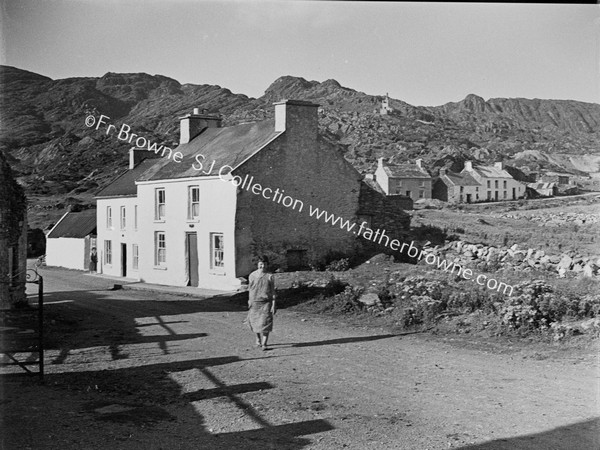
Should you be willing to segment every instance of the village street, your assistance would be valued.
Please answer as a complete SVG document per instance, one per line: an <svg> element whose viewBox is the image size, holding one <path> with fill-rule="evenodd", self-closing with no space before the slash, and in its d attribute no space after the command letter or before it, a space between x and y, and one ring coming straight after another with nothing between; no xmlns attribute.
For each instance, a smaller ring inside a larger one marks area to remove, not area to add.
<svg viewBox="0 0 600 450"><path fill-rule="evenodd" d="M356 329L324 316L307 316L283 307L277 312L271 350L264 352L254 346L254 337L242 323L245 316L242 300L223 297L202 299L131 290L111 290L115 281L70 270L44 268L46 312L56 321L49 325L52 339L46 354L46 384L20 374L0 377L3 388L0 410L3 414L1 449L378 449L600 449L597 362L592 353L533 357L532 353L457 345L447 338L423 334L393 335L383 330ZM57 325L71 331L58 341L54 336Z"/></svg>

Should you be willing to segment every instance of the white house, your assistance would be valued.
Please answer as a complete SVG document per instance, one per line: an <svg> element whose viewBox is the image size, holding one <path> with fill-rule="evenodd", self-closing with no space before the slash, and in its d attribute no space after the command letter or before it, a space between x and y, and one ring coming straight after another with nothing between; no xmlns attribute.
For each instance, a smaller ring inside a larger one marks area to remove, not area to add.
<svg viewBox="0 0 600 450"><path fill-rule="evenodd" d="M480 198L483 200L497 201L502 200L513 200L523 198L525 194L526 185L514 179L503 167L503 162L496 162L493 166L483 165L475 165L470 161L466 161L461 174L469 174L481 184L481 189Z"/></svg>
<svg viewBox="0 0 600 450"><path fill-rule="evenodd" d="M219 117L196 112L181 118L180 145L175 149L156 152L161 159L142 159L155 153L137 149L131 151L130 169L97 194L99 261L103 273L138 279L145 282L179 286L191 286L227 290L236 289L254 268L256 255L267 255L276 266L291 270L324 260L332 254L353 255L364 243L357 235L309 214L311 208L317 207L344 219L355 220L368 212L373 227L386 224L389 235L396 231L392 227L406 227L409 220L405 212L389 206L387 197L366 185L361 176L333 147L318 136L318 105L304 101L289 100L275 103L275 119L221 128Z"/></svg>
<svg viewBox="0 0 600 450"><path fill-rule="evenodd" d="M414 164L393 164L385 163L383 158L379 158L377 168L375 172L375 180L387 195L405 195L415 201L422 199L428 199L432 197L432 177L425 168L421 159L417 159Z"/></svg>
<svg viewBox="0 0 600 450"><path fill-rule="evenodd" d="M71 211L64 214L61 218L48 233L46 237L46 264L50 266L55 266L88 271L89 267L91 248L96 246L96 209L89 209L77 212Z"/></svg>

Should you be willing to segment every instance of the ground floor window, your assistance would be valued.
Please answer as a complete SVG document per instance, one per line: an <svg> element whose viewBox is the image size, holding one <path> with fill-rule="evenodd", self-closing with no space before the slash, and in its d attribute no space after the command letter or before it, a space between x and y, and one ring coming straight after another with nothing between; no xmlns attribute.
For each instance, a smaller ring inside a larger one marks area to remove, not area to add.
<svg viewBox="0 0 600 450"><path fill-rule="evenodd" d="M155 234L155 256L154 260L155 266L162 266L166 265L166 233L158 230Z"/></svg>
<svg viewBox="0 0 600 450"><path fill-rule="evenodd" d="M215 269L219 270L224 268L224 242L222 233L210 233L211 245L211 269Z"/></svg>
<svg viewBox="0 0 600 450"><path fill-rule="evenodd" d="M139 264L139 248L137 244L132 244L132 267L134 270L138 270Z"/></svg>
<svg viewBox="0 0 600 450"><path fill-rule="evenodd" d="M108 240L104 240L104 260L105 264L112 264L112 241Z"/></svg>

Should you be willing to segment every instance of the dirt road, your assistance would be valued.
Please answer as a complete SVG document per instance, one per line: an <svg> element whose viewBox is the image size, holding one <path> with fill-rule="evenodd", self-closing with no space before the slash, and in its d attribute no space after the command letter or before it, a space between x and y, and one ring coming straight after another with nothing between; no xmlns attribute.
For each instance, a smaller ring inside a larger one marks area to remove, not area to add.
<svg viewBox="0 0 600 450"><path fill-rule="evenodd" d="M600 448L597 359L588 353L569 356L532 358L530 353L467 348L446 338L424 335L398 335L346 326L324 316L309 316L284 308L277 313L271 351L264 352L254 346L252 334L241 324L245 316L243 301L222 298L201 300L153 293L109 289L113 282L72 271L44 269L47 310L52 319L45 386L21 375L2 375L2 449L227 449L595 449ZM56 329L67 330L62 338Z"/></svg>

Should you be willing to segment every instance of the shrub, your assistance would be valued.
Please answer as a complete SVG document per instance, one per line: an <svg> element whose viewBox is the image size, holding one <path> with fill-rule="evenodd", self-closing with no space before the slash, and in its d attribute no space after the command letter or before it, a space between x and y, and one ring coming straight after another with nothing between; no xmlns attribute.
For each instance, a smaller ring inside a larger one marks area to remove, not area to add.
<svg viewBox="0 0 600 450"><path fill-rule="evenodd" d="M349 258L341 258L343 259L336 260L329 263L326 267L326 271L347 271L350 267L350 262Z"/></svg>

